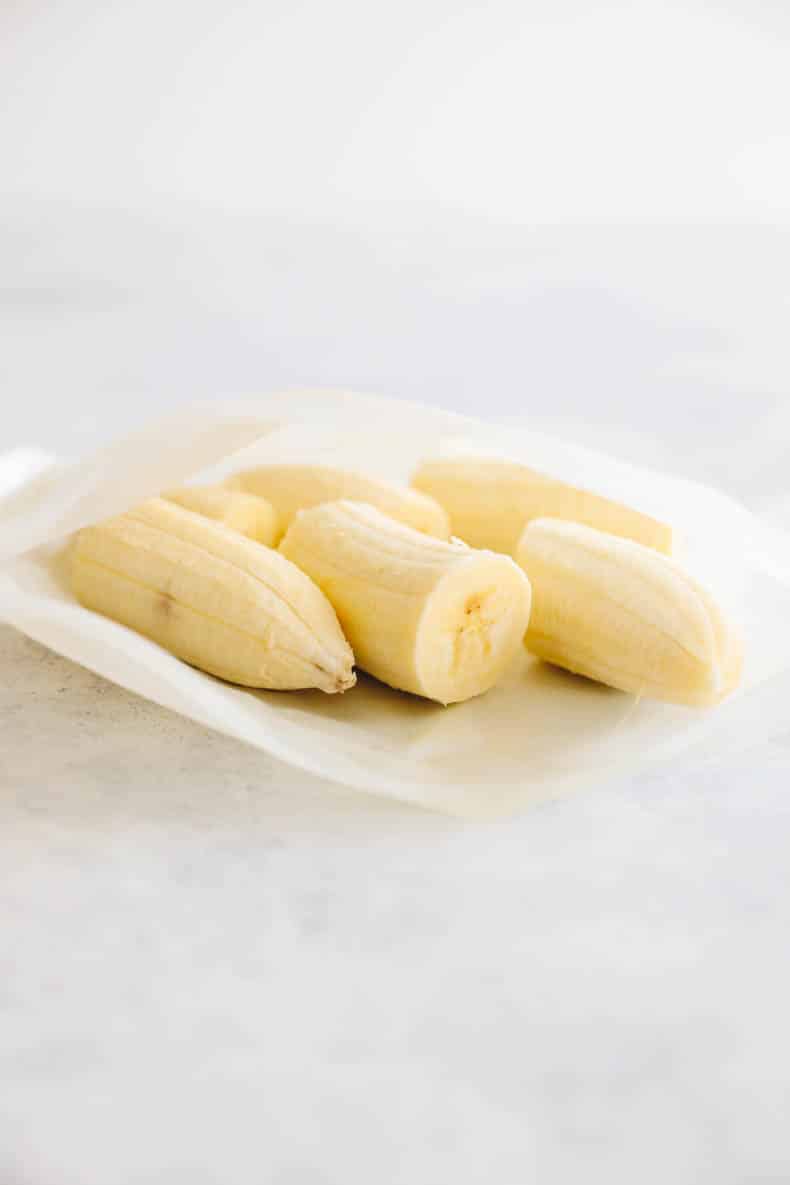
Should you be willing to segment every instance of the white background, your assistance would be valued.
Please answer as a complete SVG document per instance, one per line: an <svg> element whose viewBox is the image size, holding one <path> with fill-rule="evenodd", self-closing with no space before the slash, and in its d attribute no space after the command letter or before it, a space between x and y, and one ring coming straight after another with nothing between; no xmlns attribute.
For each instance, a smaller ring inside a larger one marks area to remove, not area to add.
<svg viewBox="0 0 790 1185"><path fill-rule="evenodd" d="M408 0L391 7L354 0L217 4L214 0L141 0L134 5L76 0L12 0L4 5L2 54L4 163L8 188L20 194L138 205L174 198L240 210L308 213L323 218L372 202L424 202L523 224L537 220L659 218L717 220L785 217L790 199L787 52L790 13L778 0L583 3L578 0L494 0L485 6L457 0Z"/></svg>
<svg viewBox="0 0 790 1185"><path fill-rule="evenodd" d="M178 403L298 385L362 388L555 428L629 457L714 481L779 520L789 521L790 11L782 2L493 3L184 3L6 0L0 21L0 449L26 443L78 453ZM4 819L0 1166L11 1185L268 1182L278 1185L576 1182L736 1185L788 1180L790 1152L786 1121L790 736L679 778L612 786L495 828L471 829L336 791L130 697L0 629L0 810Z"/></svg>

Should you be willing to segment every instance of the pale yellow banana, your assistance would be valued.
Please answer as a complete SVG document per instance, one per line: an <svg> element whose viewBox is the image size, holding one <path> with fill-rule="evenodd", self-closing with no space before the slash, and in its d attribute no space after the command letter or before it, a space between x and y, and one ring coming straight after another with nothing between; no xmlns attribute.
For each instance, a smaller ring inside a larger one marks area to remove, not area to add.
<svg viewBox="0 0 790 1185"><path fill-rule="evenodd" d="M167 491L161 495L164 499L219 522L236 531L267 546L274 546L280 534L276 512L271 504L264 499L251 494L229 489L224 486L196 486Z"/></svg>
<svg viewBox="0 0 790 1185"><path fill-rule="evenodd" d="M471 550L462 543L441 541L411 529L366 504L342 500L299 512L295 517L279 549L313 579L332 602L361 668L393 687L448 704L477 696L495 684L519 651L530 613L530 582L510 558L489 552Z"/></svg>
<svg viewBox="0 0 790 1185"><path fill-rule="evenodd" d="M328 599L304 573L276 551L265 548L226 527L162 499L154 499L122 515L79 532L72 555L72 579L75 596L84 605L138 631L187 662L221 678L246 686L274 689L318 688L326 692L340 692L354 685L353 656Z"/></svg>
<svg viewBox="0 0 790 1185"><path fill-rule="evenodd" d="M516 557L532 582L533 607L525 644L533 653L552 663L624 691L682 704L704 706L716 703L733 690L739 680L742 660L740 642L709 594L673 560L639 544L578 524L552 519L535 520L523 531Z"/></svg>
<svg viewBox="0 0 790 1185"><path fill-rule="evenodd" d="M672 551L672 531L670 527L627 506L542 474L524 465L497 459L458 458L425 460L412 476L412 485L441 504L450 517L451 531L474 547L485 547L513 555L525 524L535 518L550 517L579 522L639 542L667 555Z"/></svg>
<svg viewBox="0 0 790 1185"><path fill-rule="evenodd" d="M393 518L421 532L443 539L449 538L450 530L447 514L434 499L413 489L359 473L328 466L286 464L264 466L234 475L228 481L228 486L266 498L274 507L278 515L281 529L285 533L296 511L342 499L348 499L368 503Z"/></svg>

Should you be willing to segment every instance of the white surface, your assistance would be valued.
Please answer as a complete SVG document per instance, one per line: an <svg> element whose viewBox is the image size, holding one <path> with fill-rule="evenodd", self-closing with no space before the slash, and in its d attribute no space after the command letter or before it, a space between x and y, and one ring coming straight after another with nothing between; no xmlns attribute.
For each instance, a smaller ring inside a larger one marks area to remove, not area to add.
<svg viewBox="0 0 790 1185"><path fill-rule="evenodd" d="M787 864L790 737L686 779L653 780L539 809L519 822L476 829L332 789L108 685L6 629L0 629L0 662L13 681L0 689L3 855L3 1173L7 1181L89 1185L257 1180L287 1183L548 1181L721 1183L784 1182L788 1175L786 1007L789 980Z"/></svg>
<svg viewBox="0 0 790 1185"><path fill-rule="evenodd" d="M790 1174L786 1005L790 984L788 873L790 734L682 777L649 777L538 809L517 822L475 829L336 790L119 691L7 630L0 630L0 796L3 842L0 1176L16 1185L209 1185L253 1179L284 1185L599 1183L701 1185L784 1182ZM507 418L533 417L589 442L708 479L779 515L787 490L786 236L767 228L511 231L419 212L350 229L193 215L166 219L13 203L2 223L2 447L25 442L76 452L193 396L315 382L387 391Z"/></svg>

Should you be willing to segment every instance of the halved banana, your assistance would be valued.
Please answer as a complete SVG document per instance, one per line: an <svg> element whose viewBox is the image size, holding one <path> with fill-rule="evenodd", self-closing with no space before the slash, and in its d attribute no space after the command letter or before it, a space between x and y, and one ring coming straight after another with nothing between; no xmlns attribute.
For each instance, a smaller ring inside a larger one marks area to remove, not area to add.
<svg viewBox="0 0 790 1185"><path fill-rule="evenodd" d="M80 603L142 633L185 661L209 673L239 685L282 690L316 687L331 694L354 686L353 655L329 602L315 584L285 557L242 536L223 525L161 499L154 499L120 516L79 531L72 555L72 586Z"/></svg>
<svg viewBox="0 0 790 1185"><path fill-rule="evenodd" d="M448 704L480 695L494 685L517 654L530 616L530 583L511 558L489 552L471 550L459 541L443 542L409 528L366 504L340 500L297 513L279 549L315 581L333 604L361 668L390 686Z"/></svg>
<svg viewBox="0 0 790 1185"><path fill-rule="evenodd" d="M280 532L276 513L272 505L264 499L257 496L217 485L207 486L185 487L163 493L162 498L209 518L217 521L247 537L268 546L274 546Z"/></svg>
<svg viewBox="0 0 790 1185"><path fill-rule="evenodd" d="M639 544L575 523L547 519L532 521L524 531L517 549L517 560L527 573L533 588L533 607L525 644L533 653L552 663L627 692L688 705L705 706L717 703L736 687L741 673L742 652L739 640L708 593L673 560Z"/></svg>
<svg viewBox="0 0 790 1185"><path fill-rule="evenodd" d="M237 474L228 479L228 486L266 498L274 507L279 517L281 530L285 533L296 511L333 501L347 499L368 503L395 519L421 532L443 539L449 538L450 528L447 514L434 499L413 489L355 472L332 467L284 464L263 466Z"/></svg>
<svg viewBox="0 0 790 1185"><path fill-rule="evenodd" d="M424 460L412 476L412 486L441 503L450 518L452 532L474 547L486 547L512 555L526 523L538 517L552 517L579 522L639 542L667 555L672 551L672 531L670 527L629 507L540 473L524 465L496 459L459 458Z"/></svg>

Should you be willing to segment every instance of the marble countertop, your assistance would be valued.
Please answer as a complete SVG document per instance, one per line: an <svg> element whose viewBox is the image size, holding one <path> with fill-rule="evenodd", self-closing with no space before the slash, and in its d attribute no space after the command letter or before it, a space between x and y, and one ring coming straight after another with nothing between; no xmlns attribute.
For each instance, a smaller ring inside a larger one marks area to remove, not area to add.
<svg viewBox="0 0 790 1185"><path fill-rule="evenodd" d="M789 1179L787 1001L790 990L790 726L761 747L670 776L657 774L539 807L518 820L475 827L333 787L141 700L0 626L0 1079L0 1178L11 1185L201 1185L254 1180L279 1185L457 1185L597 1182L649 1185L776 1185ZM610 237L607 263L598 238L523 240L506 262L489 229L460 258L438 242L428 280L425 234L349 240L314 230L308 259L296 233L271 246L286 304L278 307L275 281L253 280L234 232L212 226L178 232L179 271L166 266L172 233L132 220L133 236L69 215L40 217L36 250L9 249L3 322L12 343L3 360L16 403L0 442L77 451L218 382L219 359L228 358L237 391L301 380L392 390L466 409L479 403L485 355L498 358L487 410L506 419L555 402L556 417L592 443L615 439L621 452L718 481L757 507L786 493L786 373L764 367L781 356L778 326L702 277L719 246L666 230L663 240ZM762 230L726 239L736 280L788 248ZM543 319L532 372L515 311L544 291ZM319 301L341 256L347 280L334 306ZM586 356L549 364L567 334ZM694 282L681 285L666 261L673 251ZM299 302L300 279L314 274L317 286ZM367 345L350 375L358 327ZM268 326L253 310L280 309ZM270 226L254 240L262 260Z"/></svg>

